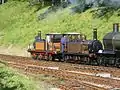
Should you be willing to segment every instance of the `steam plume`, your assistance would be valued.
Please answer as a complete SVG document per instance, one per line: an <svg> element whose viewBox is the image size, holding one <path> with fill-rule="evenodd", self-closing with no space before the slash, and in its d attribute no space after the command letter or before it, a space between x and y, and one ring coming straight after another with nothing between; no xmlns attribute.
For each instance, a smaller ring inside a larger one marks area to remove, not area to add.
<svg viewBox="0 0 120 90"><path fill-rule="evenodd" d="M98 7L108 7L116 9L120 8L120 0L69 0L70 3L74 5L76 4L77 5L73 8L71 9L76 12L76 10L81 12L84 11L89 8Z"/></svg>

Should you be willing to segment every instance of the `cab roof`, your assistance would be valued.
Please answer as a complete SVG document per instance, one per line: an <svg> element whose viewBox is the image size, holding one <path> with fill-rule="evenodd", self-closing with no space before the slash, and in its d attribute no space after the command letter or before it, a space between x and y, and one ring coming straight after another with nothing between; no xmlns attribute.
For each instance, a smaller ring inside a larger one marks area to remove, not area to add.
<svg viewBox="0 0 120 90"><path fill-rule="evenodd" d="M64 35L60 33L48 33L50 34L45 34L48 35Z"/></svg>
<svg viewBox="0 0 120 90"><path fill-rule="evenodd" d="M69 32L64 34L68 35L79 35L81 33L73 32Z"/></svg>
<svg viewBox="0 0 120 90"><path fill-rule="evenodd" d="M73 32L70 32L66 33L62 34L64 33L51 33L45 35L80 35L82 33Z"/></svg>

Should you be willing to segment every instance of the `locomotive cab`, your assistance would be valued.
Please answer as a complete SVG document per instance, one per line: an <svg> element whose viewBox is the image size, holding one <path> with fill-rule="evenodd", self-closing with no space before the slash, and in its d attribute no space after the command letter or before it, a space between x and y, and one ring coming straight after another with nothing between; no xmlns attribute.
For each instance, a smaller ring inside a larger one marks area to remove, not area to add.
<svg viewBox="0 0 120 90"><path fill-rule="evenodd" d="M67 53L72 53L70 54L75 53L80 53L82 49L82 51L86 51L84 49L87 47L82 47L81 45L81 41L85 41L86 40L86 36L82 34L78 33L68 33L66 34L65 34L67 39L67 43L66 50Z"/></svg>
<svg viewBox="0 0 120 90"><path fill-rule="evenodd" d="M52 51L58 53L56 52L60 52L60 50L61 46L60 41L63 35L64 34L56 33L49 33L51 34L46 34L46 50L48 51Z"/></svg>

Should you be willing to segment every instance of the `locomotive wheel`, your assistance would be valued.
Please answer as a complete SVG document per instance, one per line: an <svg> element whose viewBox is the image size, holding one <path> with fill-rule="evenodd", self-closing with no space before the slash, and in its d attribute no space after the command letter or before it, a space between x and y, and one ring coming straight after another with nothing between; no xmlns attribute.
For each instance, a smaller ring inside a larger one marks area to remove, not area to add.
<svg viewBox="0 0 120 90"><path fill-rule="evenodd" d="M43 58L43 56L42 55L38 55L37 59L40 60L44 59Z"/></svg>
<svg viewBox="0 0 120 90"><path fill-rule="evenodd" d="M49 55L46 55L44 56L45 60L49 61L48 56Z"/></svg>
<svg viewBox="0 0 120 90"><path fill-rule="evenodd" d="M85 61L86 65L89 65L89 61L90 61L89 57L85 57L85 59L86 63Z"/></svg>
<svg viewBox="0 0 120 90"><path fill-rule="evenodd" d="M69 58L65 55L63 59L62 58L63 62L67 62L69 60L66 58Z"/></svg>
<svg viewBox="0 0 120 90"><path fill-rule="evenodd" d="M109 62L109 58L108 60L105 56L103 62L104 60L104 66L107 67Z"/></svg>
<svg viewBox="0 0 120 90"><path fill-rule="evenodd" d="M55 61L55 55L51 55L52 57L52 59L50 60Z"/></svg>
<svg viewBox="0 0 120 90"><path fill-rule="evenodd" d="M30 55L32 56L32 59L37 60L37 57L39 57L35 54Z"/></svg>
<svg viewBox="0 0 120 90"><path fill-rule="evenodd" d="M79 62L79 64L85 64L89 65L90 64L92 60L91 59L87 57L82 56L78 58Z"/></svg>
<svg viewBox="0 0 120 90"><path fill-rule="evenodd" d="M52 57L53 59L52 55L48 55L48 60L52 61Z"/></svg>
<svg viewBox="0 0 120 90"><path fill-rule="evenodd" d="M120 68L120 59L116 59L115 67L116 66L118 68Z"/></svg>
<svg viewBox="0 0 120 90"><path fill-rule="evenodd" d="M58 58L60 62L63 62L61 55L58 55L57 59Z"/></svg>
<svg viewBox="0 0 120 90"><path fill-rule="evenodd" d="M32 59L37 60L37 56L32 56Z"/></svg>
<svg viewBox="0 0 120 90"><path fill-rule="evenodd" d="M65 55L67 56L63 56L65 57L61 60L64 62L66 62L70 60L70 56L69 55Z"/></svg>
<svg viewBox="0 0 120 90"><path fill-rule="evenodd" d="M97 61L98 66L100 66L102 63L102 57L98 56Z"/></svg>
<svg viewBox="0 0 120 90"><path fill-rule="evenodd" d="M37 60L37 56L38 57L35 53L31 53L31 55L32 59Z"/></svg>
<svg viewBox="0 0 120 90"><path fill-rule="evenodd" d="M119 68L120 68L120 64L116 64L116 67Z"/></svg>

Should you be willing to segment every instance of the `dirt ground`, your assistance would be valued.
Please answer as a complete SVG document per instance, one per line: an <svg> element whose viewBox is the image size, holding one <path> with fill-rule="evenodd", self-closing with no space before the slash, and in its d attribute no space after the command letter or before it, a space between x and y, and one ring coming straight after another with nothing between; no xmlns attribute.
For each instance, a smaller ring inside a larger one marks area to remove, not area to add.
<svg viewBox="0 0 120 90"><path fill-rule="evenodd" d="M27 48L14 47L11 45L8 47L0 46L0 54L14 55L21 56L30 57L30 55L27 51L28 48L26 47Z"/></svg>

